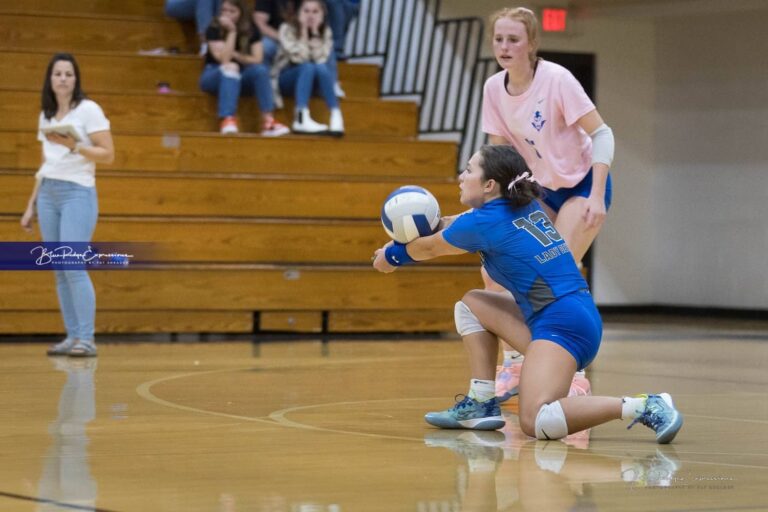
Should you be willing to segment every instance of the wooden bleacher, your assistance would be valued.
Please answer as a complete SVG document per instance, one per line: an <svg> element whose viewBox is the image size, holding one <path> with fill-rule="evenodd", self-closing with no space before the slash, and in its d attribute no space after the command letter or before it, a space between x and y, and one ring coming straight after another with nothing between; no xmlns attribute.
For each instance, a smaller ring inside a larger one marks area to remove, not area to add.
<svg viewBox="0 0 768 512"><path fill-rule="evenodd" d="M257 136L258 113L253 99L241 99L239 114L244 134L223 137L217 133L215 99L198 91L200 59L193 55L146 55L139 52L159 47L192 50L195 41L190 28L163 16L161 0L73 0L0 2L0 110L0 241L33 241L39 235L23 233L18 224L40 163L40 146L36 138L40 89L47 60L57 51L72 51L78 59L86 92L103 107L111 121L116 150L115 164L97 168L100 216L94 240L163 242L173 250L163 252L152 270L92 271L98 296L97 333L284 331L303 332L452 331L452 305L468 289L481 286L476 256L465 255L402 270L386 276L371 269L370 256L386 239L378 219L381 202L399 184L424 184L437 196L445 214L461 212L455 180L457 150L453 143L416 141L418 110L412 103L378 99L379 69L370 65L340 64L340 76L348 96L342 103L347 129L345 138L288 136L273 140ZM63 330L57 306L53 275L49 272L0 272L0 334L58 333ZM312 109L320 120L328 114L322 103L313 99ZM157 94L157 82L170 82L171 94ZM290 101L277 116L287 123L292 107Z"/></svg>

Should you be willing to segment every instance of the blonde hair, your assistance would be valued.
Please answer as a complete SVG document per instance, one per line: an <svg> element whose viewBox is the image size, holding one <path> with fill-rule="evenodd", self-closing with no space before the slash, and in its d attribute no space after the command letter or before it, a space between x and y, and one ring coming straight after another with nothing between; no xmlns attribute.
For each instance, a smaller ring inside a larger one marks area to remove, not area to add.
<svg viewBox="0 0 768 512"><path fill-rule="evenodd" d="M539 37L538 20L534 12L529 9L522 7L516 7L514 8L504 8L491 14L489 18L490 32L491 38L493 38L495 29L495 23L502 18L507 18L521 22L525 27L529 43L531 47L529 54L529 61L532 68L535 68L539 43Z"/></svg>

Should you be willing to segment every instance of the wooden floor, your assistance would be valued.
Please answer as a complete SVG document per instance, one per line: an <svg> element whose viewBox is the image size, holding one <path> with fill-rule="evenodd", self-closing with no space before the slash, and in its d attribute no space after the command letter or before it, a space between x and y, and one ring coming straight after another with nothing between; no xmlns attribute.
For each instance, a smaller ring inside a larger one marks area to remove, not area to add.
<svg viewBox="0 0 768 512"><path fill-rule="evenodd" d="M98 362L45 357L43 344L0 342L0 511L65 510L142 511L255 511L276 512L411 511L415 512L525 510L537 511L616 510L768 510L768 329L738 324L722 327L664 323L608 323L601 353L589 371L594 393L613 395L670 391L685 416L685 425L672 446L658 446L648 429L639 424L629 431L618 421L560 441L542 442L524 437L517 426L514 403L506 408L507 427L499 432L438 431L422 422L424 412L449 407L455 394L464 392L468 378L462 346L457 340L423 341L301 341L252 344L249 340L205 343L111 342L102 336Z"/></svg>

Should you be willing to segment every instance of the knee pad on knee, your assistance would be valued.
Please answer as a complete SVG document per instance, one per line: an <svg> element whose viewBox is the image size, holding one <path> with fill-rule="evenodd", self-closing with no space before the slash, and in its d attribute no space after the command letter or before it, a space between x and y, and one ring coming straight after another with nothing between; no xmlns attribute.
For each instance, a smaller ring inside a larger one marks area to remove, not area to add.
<svg viewBox="0 0 768 512"><path fill-rule="evenodd" d="M480 324L478 319L466 304L462 300L455 303L454 316L457 332L462 336L487 330Z"/></svg>
<svg viewBox="0 0 768 512"><path fill-rule="evenodd" d="M549 440L560 439L568 435L568 429L566 419L562 408L558 400L549 404L542 405L537 415L535 422L535 431L537 439L544 440Z"/></svg>

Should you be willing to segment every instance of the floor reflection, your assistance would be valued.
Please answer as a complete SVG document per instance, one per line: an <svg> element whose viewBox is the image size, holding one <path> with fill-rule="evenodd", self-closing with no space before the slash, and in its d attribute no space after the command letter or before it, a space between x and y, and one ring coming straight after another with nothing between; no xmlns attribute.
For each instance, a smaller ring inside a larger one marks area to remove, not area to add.
<svg viewBox="0 0 768 512"><path fill-rule="evenodd" d="M78 510L96 510L97 484L91 473L88 451L89 440L86 431L87 424L95 418L95 387L94 378L97 362L94 358L78 359L62 357L50 358L55 369L66 373L67 379L62 389L58 406L58 415L48 428L51 438L51 445L45 456L45 462L38 487L39 511Z"/></svg>
<svg viewBox="0 0 768 512"><path fill-rule="evenodd" d="M623 456L605 455L589 451L589 431L578 432L558 441L538 441L523 434L518 425L516 415L505 413L507 425L502 431L433 430L424 436L426 446L447 448L457 454L456 503L422 503L426 510L447 508L464 512L535 511L596 511L599 507L590 497L589 486L593 484L616 484L636 488L672 486L681 464L672 446L666 445L648 445L648 452Z"/></svg>

